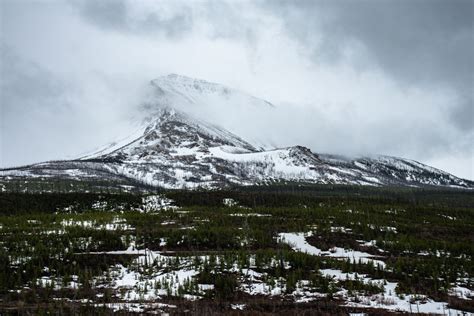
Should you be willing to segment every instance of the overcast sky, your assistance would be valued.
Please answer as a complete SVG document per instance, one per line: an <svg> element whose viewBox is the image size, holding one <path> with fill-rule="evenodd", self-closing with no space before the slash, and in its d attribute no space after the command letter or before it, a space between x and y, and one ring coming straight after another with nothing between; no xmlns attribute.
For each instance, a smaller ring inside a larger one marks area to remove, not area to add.
<svg viewBox="0 0 474 316"><path fill-rule="evenodd" d="M242 126L262 123L262 129L282 140L278 145L306 145L316 152L351 154L386 154L415 159L465 178L474 179L474 26L474 1L457 0L273 1L201 1L101 0L53 1L0 0L0 100L1 104L0 139L0 167L11 166L51 159L73 157L106 143L125 131L139 104L144 88L151 79L171 72L221 83L267 100L277 105L279 115L272 116L271 123L259 116L256 122L249 113L241 113Z"/></svg>

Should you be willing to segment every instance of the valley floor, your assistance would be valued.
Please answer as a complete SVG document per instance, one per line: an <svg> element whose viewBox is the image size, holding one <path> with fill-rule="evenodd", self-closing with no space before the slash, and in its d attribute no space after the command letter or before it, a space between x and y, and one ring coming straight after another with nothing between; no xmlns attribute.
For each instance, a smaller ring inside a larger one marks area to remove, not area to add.
<svg viewBox="0 0 474 316"><path fill-rule="evenodd" d="M59 193L38 194L0 193L0 314L53 314L99 315L118 314L273 315L387 315L395 313L418 314L469 315L474 313L474 195L470 191L440 190L285 186L221 191L169 191L158 194Z"/></svg>

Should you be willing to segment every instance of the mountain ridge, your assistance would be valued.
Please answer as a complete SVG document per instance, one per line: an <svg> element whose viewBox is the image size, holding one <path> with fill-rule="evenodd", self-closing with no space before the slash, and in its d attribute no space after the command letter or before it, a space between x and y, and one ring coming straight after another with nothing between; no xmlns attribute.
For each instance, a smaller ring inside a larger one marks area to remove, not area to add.
<svg viewBox="0 0 474 316"><path fill-rule="evenodd" d="M0 169L0 182L11 179L46 178L85 180L92 179L104 181L112 180L126 183L128 178L131 183L139 182L147 185L172 189L218 188L231 186L264 184L286 182L386 186L436 186L462 188L474 188L474 182L458 178L448 173L413 160L388 156L347 157L339 155L313 153L310 149L303 146L293 146L281 148L264 149L215 124L207 122L181 110L183 106L200 106L208 102L215 102L219 106L233 106L241 102L251 102L253 106L267 106L271 103L241 93L221 85L173 74L152 80L152 85L157 89L154 98L146 104L147 114L137 130L121 142L105 146L99 151L71 160L47 162L14 168Z"/></svg>

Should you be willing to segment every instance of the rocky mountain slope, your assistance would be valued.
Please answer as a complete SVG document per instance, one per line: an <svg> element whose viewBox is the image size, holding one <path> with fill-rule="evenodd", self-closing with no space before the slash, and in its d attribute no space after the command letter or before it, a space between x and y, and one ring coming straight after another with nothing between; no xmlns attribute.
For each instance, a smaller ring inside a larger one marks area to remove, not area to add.
<svg viewBox="0 0 474 316"><path fill-rule="evenodd" d="M48 162L21 167L0 170L0 181L36 179L68 179L90 181L109 181L125 186L138 183L167 188L216 188L225 186L263 184L278 182L302 182L324 184L383 185L410 186L436 186L474 188L474 182L461 179L442 171L411 160L385 156L360 157L354 158L314 153L307 148L300 146L267 150L251 141L247 141L222 128L185 113L177 108L196 107L204 103L215 103L225 107L228 103L273 107L270 103L214 83L174 75L170 75L151 81L156 93L151 101L143 107L148 113L137 132L126 139L113 143L94 153L73 160Z"/></svg>

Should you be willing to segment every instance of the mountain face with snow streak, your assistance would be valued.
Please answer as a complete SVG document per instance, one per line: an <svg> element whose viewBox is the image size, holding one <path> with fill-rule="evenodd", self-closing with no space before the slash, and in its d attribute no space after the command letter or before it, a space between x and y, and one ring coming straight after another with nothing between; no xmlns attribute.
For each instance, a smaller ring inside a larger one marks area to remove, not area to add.
<svg viewBox="0 0 474 316"><path fill-rule="evenodd" d="M247 141L220 127L185 113L180 109L192 107L197 108L204 103L214 103L221 107L242 104L252 107L274 107L270 103L217 84L176 75L169 75L152 81L156 94L144 107L147 114L143 125L136 133L125 139L107 146L95 153L73 160L48 162L21 167L0 170L0 182L15 179L42 178L112 181L125 185L138 183L167 188L216 188L238 185L267 184L277 182L296 182L328 184L415 186L437 186L467 188L474 188L474 182L461 179L442 171L411 160L385 156L360 157L356 158L314 153L302 146L268 149L252 141Z"/></svg>

